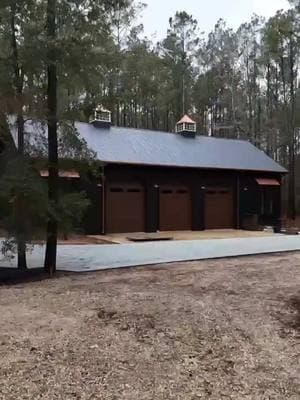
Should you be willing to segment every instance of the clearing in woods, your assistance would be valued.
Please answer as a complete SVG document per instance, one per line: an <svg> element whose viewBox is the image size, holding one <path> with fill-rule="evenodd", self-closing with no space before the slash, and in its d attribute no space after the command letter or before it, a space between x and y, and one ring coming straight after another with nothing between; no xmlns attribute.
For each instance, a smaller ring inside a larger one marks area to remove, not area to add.
<svg viewBox="0 0 300 400"><path fill-rule="evenodd" d="M0 287L0 359L0 398L5 400L28 399L118 399L126 400L181 399L250 399L300 399L300 254L290 254L183 263L166 266L145 267L77 275L59 274L55 279L38 282L12 284Z"/></svg>

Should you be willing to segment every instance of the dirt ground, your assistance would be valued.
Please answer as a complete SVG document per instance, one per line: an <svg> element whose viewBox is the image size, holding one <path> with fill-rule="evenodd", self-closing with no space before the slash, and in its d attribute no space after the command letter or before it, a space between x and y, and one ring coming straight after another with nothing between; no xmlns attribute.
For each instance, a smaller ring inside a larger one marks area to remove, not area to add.
<svg viewBox="0 0 300 400"><path fill-rule="evenodd" d="M55 279L0 286L0 399L10 400L25 399L88 399L131 400L174 399L187 400L206 399L273 400L300 399L300 254L291 254L175 264L166 266L107 271L83 275L60 274Z"/></svg>
<svg viewBox="0 0 300 400"><path fill-rule="evenodd" d="M118 243L111 240L105 236L100 235L96 236L80 235L73 235L67 238L59 238L58 240L58 244L61 245L84 245L95 244L102 245L113 244ZM46 240L42 240L38 241L34 241L33 243L36 244L44 244Z"/></svg>

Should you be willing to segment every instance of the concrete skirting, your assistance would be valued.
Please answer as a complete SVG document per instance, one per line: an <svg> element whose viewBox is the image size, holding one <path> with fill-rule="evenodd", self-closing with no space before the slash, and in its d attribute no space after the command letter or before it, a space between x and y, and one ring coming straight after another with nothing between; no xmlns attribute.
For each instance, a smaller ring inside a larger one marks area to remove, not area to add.
<svg viewBox="0 0 300 400"><path fill-rule="evenodd" d="M250 255L294 251L300 250L300 236L273 235L269 237L238 238L228 239L192 240L166 242L144 243L109 245L58 245L58 269L66 271L81 272L93 271L134 266L208 259ZM28 264L33 268L43 266L44 250L44 246L34 246L33 251L28 254ZM0 266L15 266L15 260L11 263L0 259Z"/></svg>

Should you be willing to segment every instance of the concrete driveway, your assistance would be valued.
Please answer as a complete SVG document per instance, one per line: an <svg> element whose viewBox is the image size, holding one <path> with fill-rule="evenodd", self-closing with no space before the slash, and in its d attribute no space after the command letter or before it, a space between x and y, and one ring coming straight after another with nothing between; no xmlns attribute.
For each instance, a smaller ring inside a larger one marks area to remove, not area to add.
<svg viewBox="0 0 300 400"><path fill-rule="evenodd" d="M173 241L169 242L156 242L110 245L58 245L58 269L66 271L83 272L135 266L183 261L188 261L248 255L292 251L300 250L300 236L273 235L264 237L238 238L221 239ZM32 268L41 267L43 264L44 252L44 246L36 245L28 255L28 263ZM0 258L0 265L4 267L15 267L15 260L11 262Z"/></svg>
<svg viewBox="0 0 300 400"><path fill-rule="evenodd" d="M273 231L272 233L264 231L251 231L232 229L214 229L216 230L193 231L169 231L157 232L152 234L138 233L126 233L106 234L105 236L93 235L88 237L98 240L106 240L112 243L117 243L124 244L133 242L129 238L133 236L145 236L152 235L158 237L170 237L177 241L184 240L197 240L220 239L238 238L259 237L264 237L273 235Z"/></svg>

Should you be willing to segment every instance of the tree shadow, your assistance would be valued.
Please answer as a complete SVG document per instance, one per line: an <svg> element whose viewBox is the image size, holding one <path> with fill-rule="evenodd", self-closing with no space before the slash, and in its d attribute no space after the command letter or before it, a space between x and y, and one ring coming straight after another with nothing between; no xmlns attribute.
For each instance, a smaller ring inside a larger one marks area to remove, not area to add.
<svg viewBox="0 0 300 400"><path fill-rule="evenodd" d="M47 279L49 279L49 275L45 272L43 268L37 268L25 270L19 270L16 268L8 268L0 266L0 285L13 285L17 284L37 281L41 281Z"/></svg>
<svg viewBox="0 0 300 400"><path fill-rule="evenodd" d="M284 338L291 336L295 336L300 337L300 292L295 295L288 298L290 299L284 301L281 297L281 300L283 300L284 308L279 311L275 312L274 316L280 323L279 335Z"/></svg>
<svg viewBox="0 0 300 400"><path fill-rule="evenodd" d="M293 315L290 319L289 323L290 327L296 330L299 330L300 332L300 294L296 296L294 296L292 297L289 302L289 306L293 311Z"/></svg>

